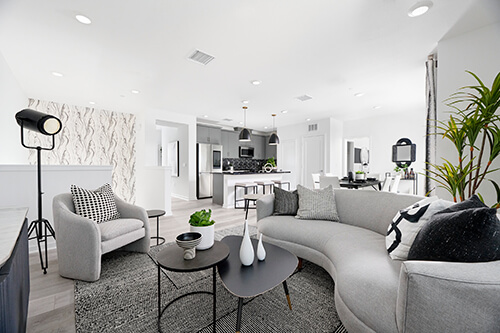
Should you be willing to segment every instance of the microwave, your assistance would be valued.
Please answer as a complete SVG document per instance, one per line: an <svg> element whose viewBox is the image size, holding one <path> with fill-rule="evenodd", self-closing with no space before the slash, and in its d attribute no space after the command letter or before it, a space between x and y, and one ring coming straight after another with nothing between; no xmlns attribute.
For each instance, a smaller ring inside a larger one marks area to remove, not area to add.
<svg viewBox="0 0 500 333"><path fill-rule="evenodd" d="M239 157L242 158L253 158L254 156L254 148L252 147L246 147L240 146L239 149Z"/></svg>

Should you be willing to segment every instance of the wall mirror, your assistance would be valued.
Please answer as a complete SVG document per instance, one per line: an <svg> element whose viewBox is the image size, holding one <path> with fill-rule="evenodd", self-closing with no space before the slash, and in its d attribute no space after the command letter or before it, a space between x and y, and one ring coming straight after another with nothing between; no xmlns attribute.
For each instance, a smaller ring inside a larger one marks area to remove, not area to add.
<svg viewBox="0 0 500 333"><path fill-rule="evenodd" d="M412 143L410 139L406 138L400 138L396 144L392 146L392 161L395 162L398 167L402 167L405 164L408 168L416 159L416 145Z"/></svg>

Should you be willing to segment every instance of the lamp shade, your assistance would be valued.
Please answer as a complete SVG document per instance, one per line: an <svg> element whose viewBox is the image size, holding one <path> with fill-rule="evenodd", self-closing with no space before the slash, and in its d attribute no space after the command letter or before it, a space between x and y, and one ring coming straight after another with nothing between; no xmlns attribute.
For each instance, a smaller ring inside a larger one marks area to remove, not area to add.
<svg viewBox="0 0 500 333"><path fill-rule="evenodd" d="M275 132L273 132L270 137L269 141L269 145L278 145L280 141L279 142L279 138Z"/></svg>
<svg viewBox="0 0 500 333"><path fill-rule="evenodd" d="M62 128L61 121L57 118L51 115L40 112L30 109L25 109L18 112L15 117L17 122L21 127L47 135L54 135L60 132Z"/></svg>
<svg viewBox="0 0 500 333"><path fill-rule="evenodd" d="M250 132L247 128L243 128L240 133L239 136L239 141L251 141L251 137Z"/></svg>

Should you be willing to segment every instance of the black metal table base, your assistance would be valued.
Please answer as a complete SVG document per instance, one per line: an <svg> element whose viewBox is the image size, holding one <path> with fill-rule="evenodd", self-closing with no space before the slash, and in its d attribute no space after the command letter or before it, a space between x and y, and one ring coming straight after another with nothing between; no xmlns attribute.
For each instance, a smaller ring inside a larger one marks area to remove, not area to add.
<svg viewBox="0 0 500 333"><path fill-rule="evenodd" d="M150 237L152 240L155 239L157 240L156 244L155 244L151 246L156 246L161 245L165 243L165 238L160 236L152 236ZM158 241L162 240L161 241L161 242Z"/></svg>
<svg viewBox="0 0 500 333"><path fill-rule="evenodd" d="M212 324L214 333L216 332L216 266L212 266L212 292L208 291L196 291L187 293L180 296L172 300L161 310L161 269L158 264L158 328L159 332L163 332L161 325L161 318L165 312L168 307L177 301L185 297L196 294L206 294L213 295L213 320Z"/></svg>

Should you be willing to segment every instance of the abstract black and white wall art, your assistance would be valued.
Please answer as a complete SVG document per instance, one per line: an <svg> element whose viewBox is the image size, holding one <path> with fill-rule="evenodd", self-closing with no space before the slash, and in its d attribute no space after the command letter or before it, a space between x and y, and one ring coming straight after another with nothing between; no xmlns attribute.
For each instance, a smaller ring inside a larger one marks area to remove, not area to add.
<svg viewBox="0 0 500 333"><path fill-rule="evenodd" d="M42 163L50 165L113 165L112 180L113 190L118 196L131 203L135 203L136 119L134 114L121 113L87 107L74 106L60 103L30 99L28 108L54 115L60 119L63 127L60 133L56 135L56 146L54 150L42 152ZM25 131L27 144L34 146L40 145L47 146L47 137L31 131ZM29 164L36 164L36 150L29 150ZM78 186L78 179L74 183Z"/></svg>

